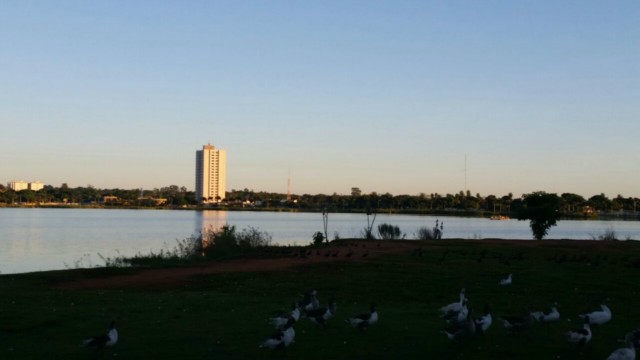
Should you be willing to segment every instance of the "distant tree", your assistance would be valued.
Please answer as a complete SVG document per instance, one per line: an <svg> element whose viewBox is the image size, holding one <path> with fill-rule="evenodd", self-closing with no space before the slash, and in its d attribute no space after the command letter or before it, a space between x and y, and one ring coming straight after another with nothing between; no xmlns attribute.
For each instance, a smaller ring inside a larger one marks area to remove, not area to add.
<svg viewBox="0 0 640 360"><path fill-rule="evenodd" d="M532 232L535 239L540 240L544 238L548 233L549 228L556 225L560 217L560 211L561 202L559 197L555 194L543 192L536 192L523 195L522 201L516 213L518 220L529 220Z"/></svg>
<svg viewBox="0 0 640 360"><path fill-rule="evenodd" d="M352 187L351 190L351 196L356 197L361 196L362 193L359 187Z"/></svg>

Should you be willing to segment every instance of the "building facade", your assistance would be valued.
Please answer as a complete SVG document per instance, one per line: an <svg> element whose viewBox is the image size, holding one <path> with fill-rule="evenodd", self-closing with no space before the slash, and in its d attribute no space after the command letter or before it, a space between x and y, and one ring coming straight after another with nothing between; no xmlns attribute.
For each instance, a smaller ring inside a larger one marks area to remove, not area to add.
<svg viewBox="0 0 640 360"><path fill-rule="evenodd" d="M29 189L29 184L25 181L12 181L8 183L8 187L14 191L20 191Z"/></svg>
<svg viewBox="0 0 640 360"><path fill-rule="evenodd" d="M21 181L12 181L8 183L8 187L14 191L30 190L37 191L41 190L45 187L43 183L38 181L32 182L28 182L20 180Z"/></svg>
<svg viewBox="0 0 640 360"><path fill-rule="evenodd" d="M226 150L216 149L213 145L209 144L203 146L202 150L197 150L196 153L195 189L196 199L198 202L207 203L220 202L225 198L226 186Z"/></svg>

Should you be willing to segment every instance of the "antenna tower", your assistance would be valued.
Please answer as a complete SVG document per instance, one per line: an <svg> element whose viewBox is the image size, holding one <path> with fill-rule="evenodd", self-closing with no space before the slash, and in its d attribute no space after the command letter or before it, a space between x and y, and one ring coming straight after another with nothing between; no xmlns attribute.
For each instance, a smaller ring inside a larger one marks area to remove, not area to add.
<svg viewBox="0 0 640 360"><path fill-rule="evenodd" d="M287 199L286 197L287 202L290 202L291 200L291 180L290 171L289 173L287 187Z"/></svg>

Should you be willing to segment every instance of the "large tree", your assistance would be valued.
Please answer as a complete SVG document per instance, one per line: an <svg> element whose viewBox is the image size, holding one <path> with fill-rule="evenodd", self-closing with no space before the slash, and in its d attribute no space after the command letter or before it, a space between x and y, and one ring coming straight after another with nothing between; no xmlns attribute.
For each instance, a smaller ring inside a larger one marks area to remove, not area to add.
<svg viewBox="0 0 640 360"><path fill-rule="evenodd" d="M546 236L550 227L555 226L560 217L560 213L561 199L555 194L543 192L542 191L523 195L522 201L517 213L517 220L529 220L532 232L535 239L540 240Z"/></svg>

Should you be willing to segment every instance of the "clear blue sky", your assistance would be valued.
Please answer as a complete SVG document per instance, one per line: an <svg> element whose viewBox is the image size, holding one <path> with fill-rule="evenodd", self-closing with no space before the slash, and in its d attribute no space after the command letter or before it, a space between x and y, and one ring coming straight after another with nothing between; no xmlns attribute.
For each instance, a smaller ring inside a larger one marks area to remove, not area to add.
<svg viewBox="0 0 640 360"><path fill-rule="evenodd" d="M519 196L532 191L573 192L587 197L596 194L640 196L640 1L128 1L42 1L0 1L0 182L41 180L44 184L151 189L174 184L194 189L195 152L208 142L227 150L228 188L286 192L290 173L293 193L349 193L352 186L364 191L395 194L454 193L467 188L473 193Z"/></svg>

